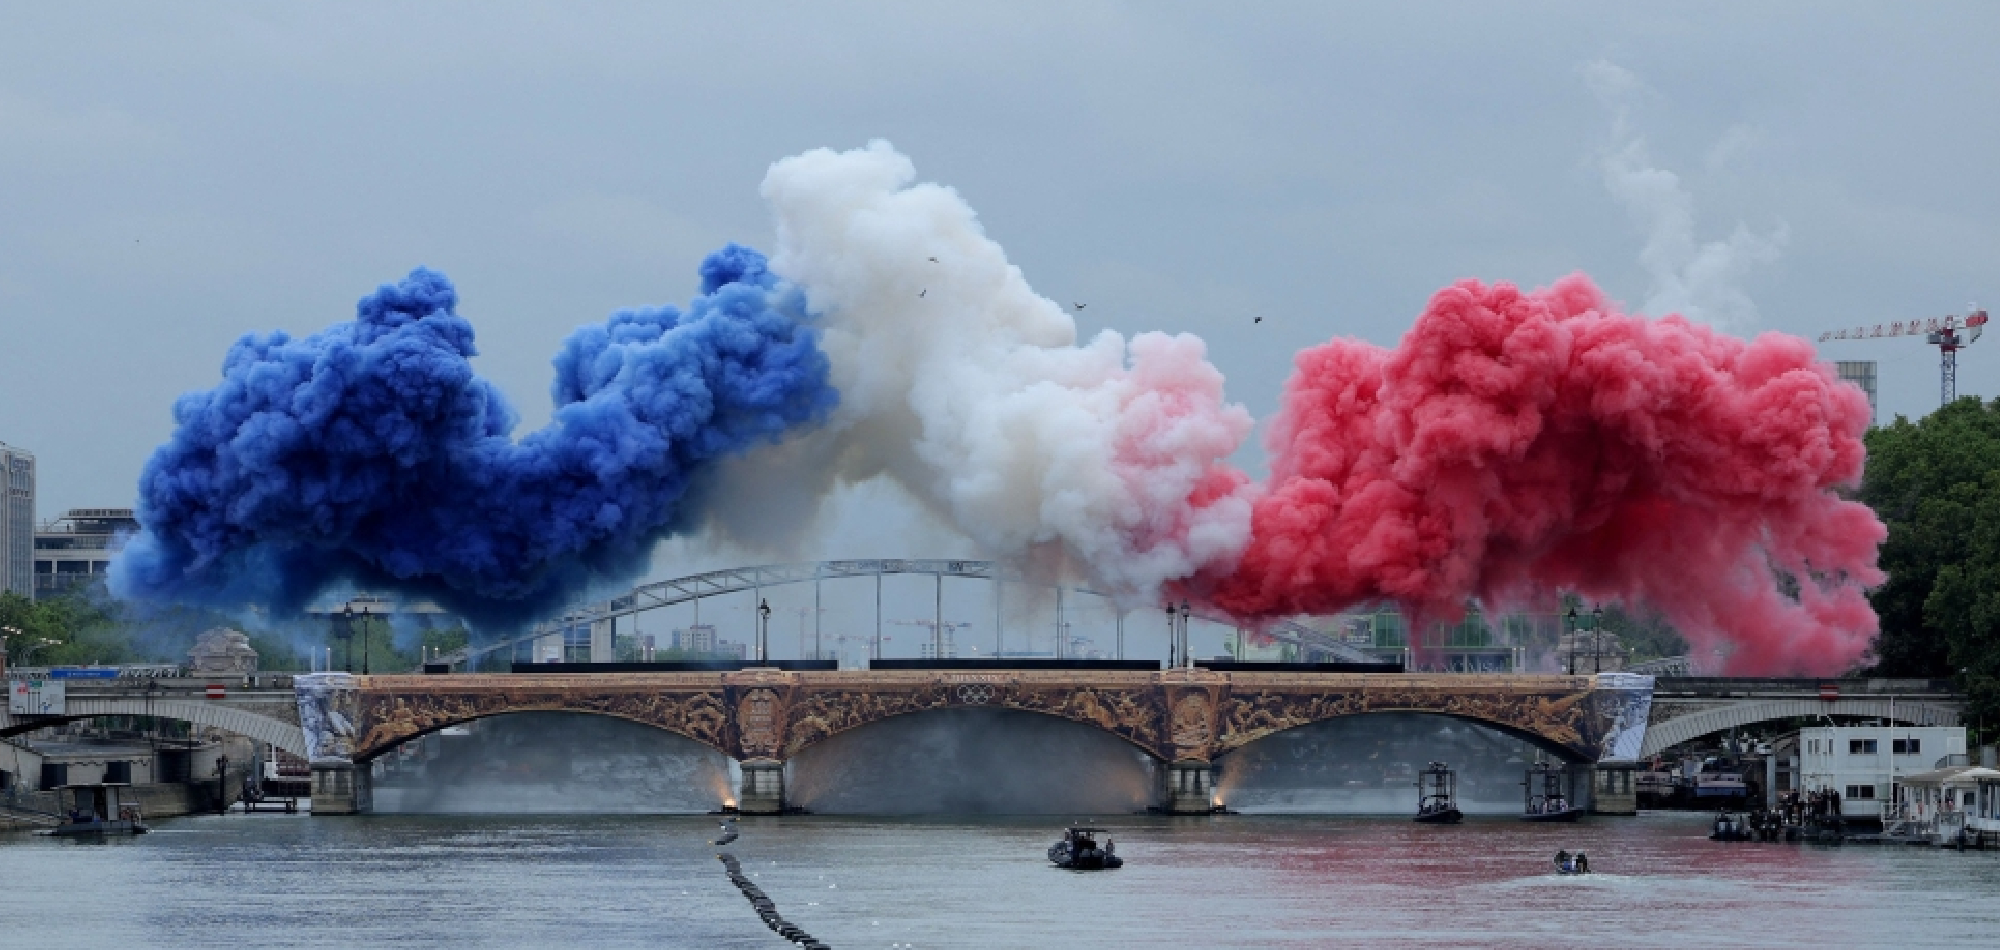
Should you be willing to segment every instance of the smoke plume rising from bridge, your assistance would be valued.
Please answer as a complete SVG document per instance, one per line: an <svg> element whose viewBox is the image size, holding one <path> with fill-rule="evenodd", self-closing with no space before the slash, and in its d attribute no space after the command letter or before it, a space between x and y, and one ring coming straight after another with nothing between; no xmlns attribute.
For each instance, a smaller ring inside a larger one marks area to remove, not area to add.
<svg viewBox="0 0 2000 950"><path fill-rule="evenodd" d="M1417 620L1456 620L1471 597L1493 607L1552 603L1558 591L1655 608L1703 652L1727 647L1729 669L1747 673L1839 670L1860 657L1877 625L1862 588L1881 582L1875 550L1887 532L1867 507L1835 493L1860 479L1869 409L1861 391L1838 380L1805 340L1769 332L1747 343L1673 316L1655 320L1622 314L1580 274L1536 292L1466 281L1439 292L1395 351L1343 339L1301 353L1270 436L1273 477L1256 505L1253 542L1234 571L1207 590L1217 604L1241 616L1328 612L1368 600L1395 600Z"/></svg>
<svg viewBox="0 0 2000 950"><path fill-rule="evenodd" d="M702 292L690 306L631 309L572 333L555 359L554 416L545 428L515 439L516 414L498 389L472 371L473 326L457 312L458 292L442 274L422 268L362 299L355 318L306 337L246 335L229 351L219 386L178 400L174 435L148 462L139 485L141 532L115 562L110 581L121 596L271 606L282 616L336 581L411 590L434 597L462 616L504 623L563 609L593 584L628 579L645 567L653 542L688 519L681 502L718 460L822 417L836 400L812 332L801 325L797 297L783 293L759 253L732 245L702 262Z"/></svg>
<svg viewBox="0 0 2000 950"><path fill-rule="evenodd" d="M777 544L838 486L888 477L993 556L1022 558L1066 579L1087 579L1129 604L1156 604L1162 593L1206 601L1248 622L1390 599L1421 623L1455 619L1474 598L1493 608L1549 605L1561 591L1663 614L1700 649L1724 649L1735 672L1832 671L1856 660L1876 627L1861 588L1880 581L1874 551L1885 532L1868 510L1835 494L1860 476L1867 405L1798 339L1769 333L1747 342L1677 319L1625 315L1579 274L1540 291L1468 281L1440 290L1396 350L1340 339L1299 354L1269 441L1273 478L1260 486L1227 464L1253 425L1193 335L1103 333L1080 343L1070 308L1037 295L955 191L919 180L908 158L881 142L847 152L815 150L773 164L762 186L778 230L772 259L733 246L705 262L703 293L688 310L635 310L574 334L557 360L555 420L516 442L506 401L470 371L471 333L444 278L425 270L364 300L358 319L304 339L247 337L230 353L221 387L182 398L175 437L149 463L141 485L142 534L113 569L124 594L295 604L337 579L427 592L473 618L541 616L640 568L653 543L675 529Z"/></svg>

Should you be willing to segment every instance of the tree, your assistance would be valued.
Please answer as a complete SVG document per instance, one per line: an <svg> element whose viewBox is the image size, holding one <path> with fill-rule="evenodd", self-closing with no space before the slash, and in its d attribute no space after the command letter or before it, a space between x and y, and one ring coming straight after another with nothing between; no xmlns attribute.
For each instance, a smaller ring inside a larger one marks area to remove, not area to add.
<svg viewBox="0 0 2000 950"><path fill-rule="evenodd" d="M11 664L61 665L87 661L99 653L114 653L107 662L118 662L129 659L130 650L112 628L115 621L103 605L86 590L79 589L35 602L12 592L0 592L0 629L0 637L4 637Z"/></svg>
<svg viewBox="0 0 2000 950"><path fill-rule="evenodd" d="M1870 596L1882 625L1873 647L1874 675L1955 678L1968 693L1975 722L2000 709L2000 399L1988 404L1967 396L1914 423L1900 416L1890 425L1873 430L1867 436L1869 457L1860 496L1890 529L1879 560L1889 579Z"/></svg>

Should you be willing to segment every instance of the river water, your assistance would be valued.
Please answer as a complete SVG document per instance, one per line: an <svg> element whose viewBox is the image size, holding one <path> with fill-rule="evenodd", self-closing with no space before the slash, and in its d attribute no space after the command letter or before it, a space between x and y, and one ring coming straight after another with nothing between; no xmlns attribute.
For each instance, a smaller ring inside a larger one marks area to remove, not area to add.
<svg viewBox="0 0 2000 950"><path fill-rule="evenodd" d="M822 816L746 819L734 851L787 918L838 948L1049 947L1954 947L1991 946L2000 929L2000 855L1935 849L1712 843L1701 815L1652 814L1558 827L1479 817L1457 827L1419 826L1395 817L1226 816L1211 818L1102 817L1129 863L1121 872L1071 874L1050 867L1041 855L1062 822L1048 818L886 818ZM507 816L389 815L337 818L259 814L165 819L150 836L88 843L15 834L0 836L0 946L25 948L204 947L787 948L726 880L710 844L717 820L699 816ZM1573 879L1548 874L1551 855L1561 847L1586 850L1599 874Z"/></svg>

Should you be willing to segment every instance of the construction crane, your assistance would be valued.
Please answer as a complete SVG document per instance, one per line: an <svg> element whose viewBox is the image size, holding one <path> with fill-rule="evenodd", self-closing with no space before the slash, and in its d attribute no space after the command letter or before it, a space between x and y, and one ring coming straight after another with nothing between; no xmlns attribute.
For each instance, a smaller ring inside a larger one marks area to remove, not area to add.
<svg viewBox="0 0 2000 950"><path fill-rule="evenodd" d="M913 620L889 620L888 624L927 628L932 630L933 658L943 659L945 650L945 641L950 637L953 630L968 628L972 626L969 622L945 622L929 619L917 619Z"/></svg>
<svg viewBox="0 0 2000 950"><path fill-rule="evenodd" d="M1817 338L1820 343L1835 341L1923 335L1927 343L1939 347L1941 358L1941 405L1947 405L1956 399L1956 352L1978 340L1989 317L1984 310L1972 310L1961 323L1955 314L1927 320L1919 320L1824 332Z"/></svg>

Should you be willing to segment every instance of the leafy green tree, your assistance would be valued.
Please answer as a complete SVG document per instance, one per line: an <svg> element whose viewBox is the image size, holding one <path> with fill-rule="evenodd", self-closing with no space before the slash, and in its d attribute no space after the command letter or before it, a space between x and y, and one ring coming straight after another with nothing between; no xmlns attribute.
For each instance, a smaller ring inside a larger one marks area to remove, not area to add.
<svg viewBox="0 0 2000 950"><path fill-rule="evenodd" d="M1869 457L1860 496L1889 527L1880 562L1889 580L1870 595L1882 626L1873 648L1873 674L1889 676L1955 677L1971 696L1973 719L2000 721L2000 651L2000 400L1988 404L1967 396L1914 423L1902 417L1867 434Z"/></svg>
<svg viewBox="0 0 2000 950"><path fill-rule="evenodd" d="M1923 607L1926 632L1942 645L1948 667L1968 694L1970 719L1977 724L2000 721L2000 561L2000 480L2000 471L1990 472L1980 487L1984 489L1968 501L1968 521L1961 529L1966 556L1960 562L1941 564Z"/></svg>
<svg viewBox="0 0 2000 950"><path fill-rule="evenodd" d="M115 619L89 591L78 589L65 594L33 601L12 592L0 593L0 626L12 665L60 665L91 661L99 654L111 655L110 663L132 659L132 650L115 631Z"/></svg>

